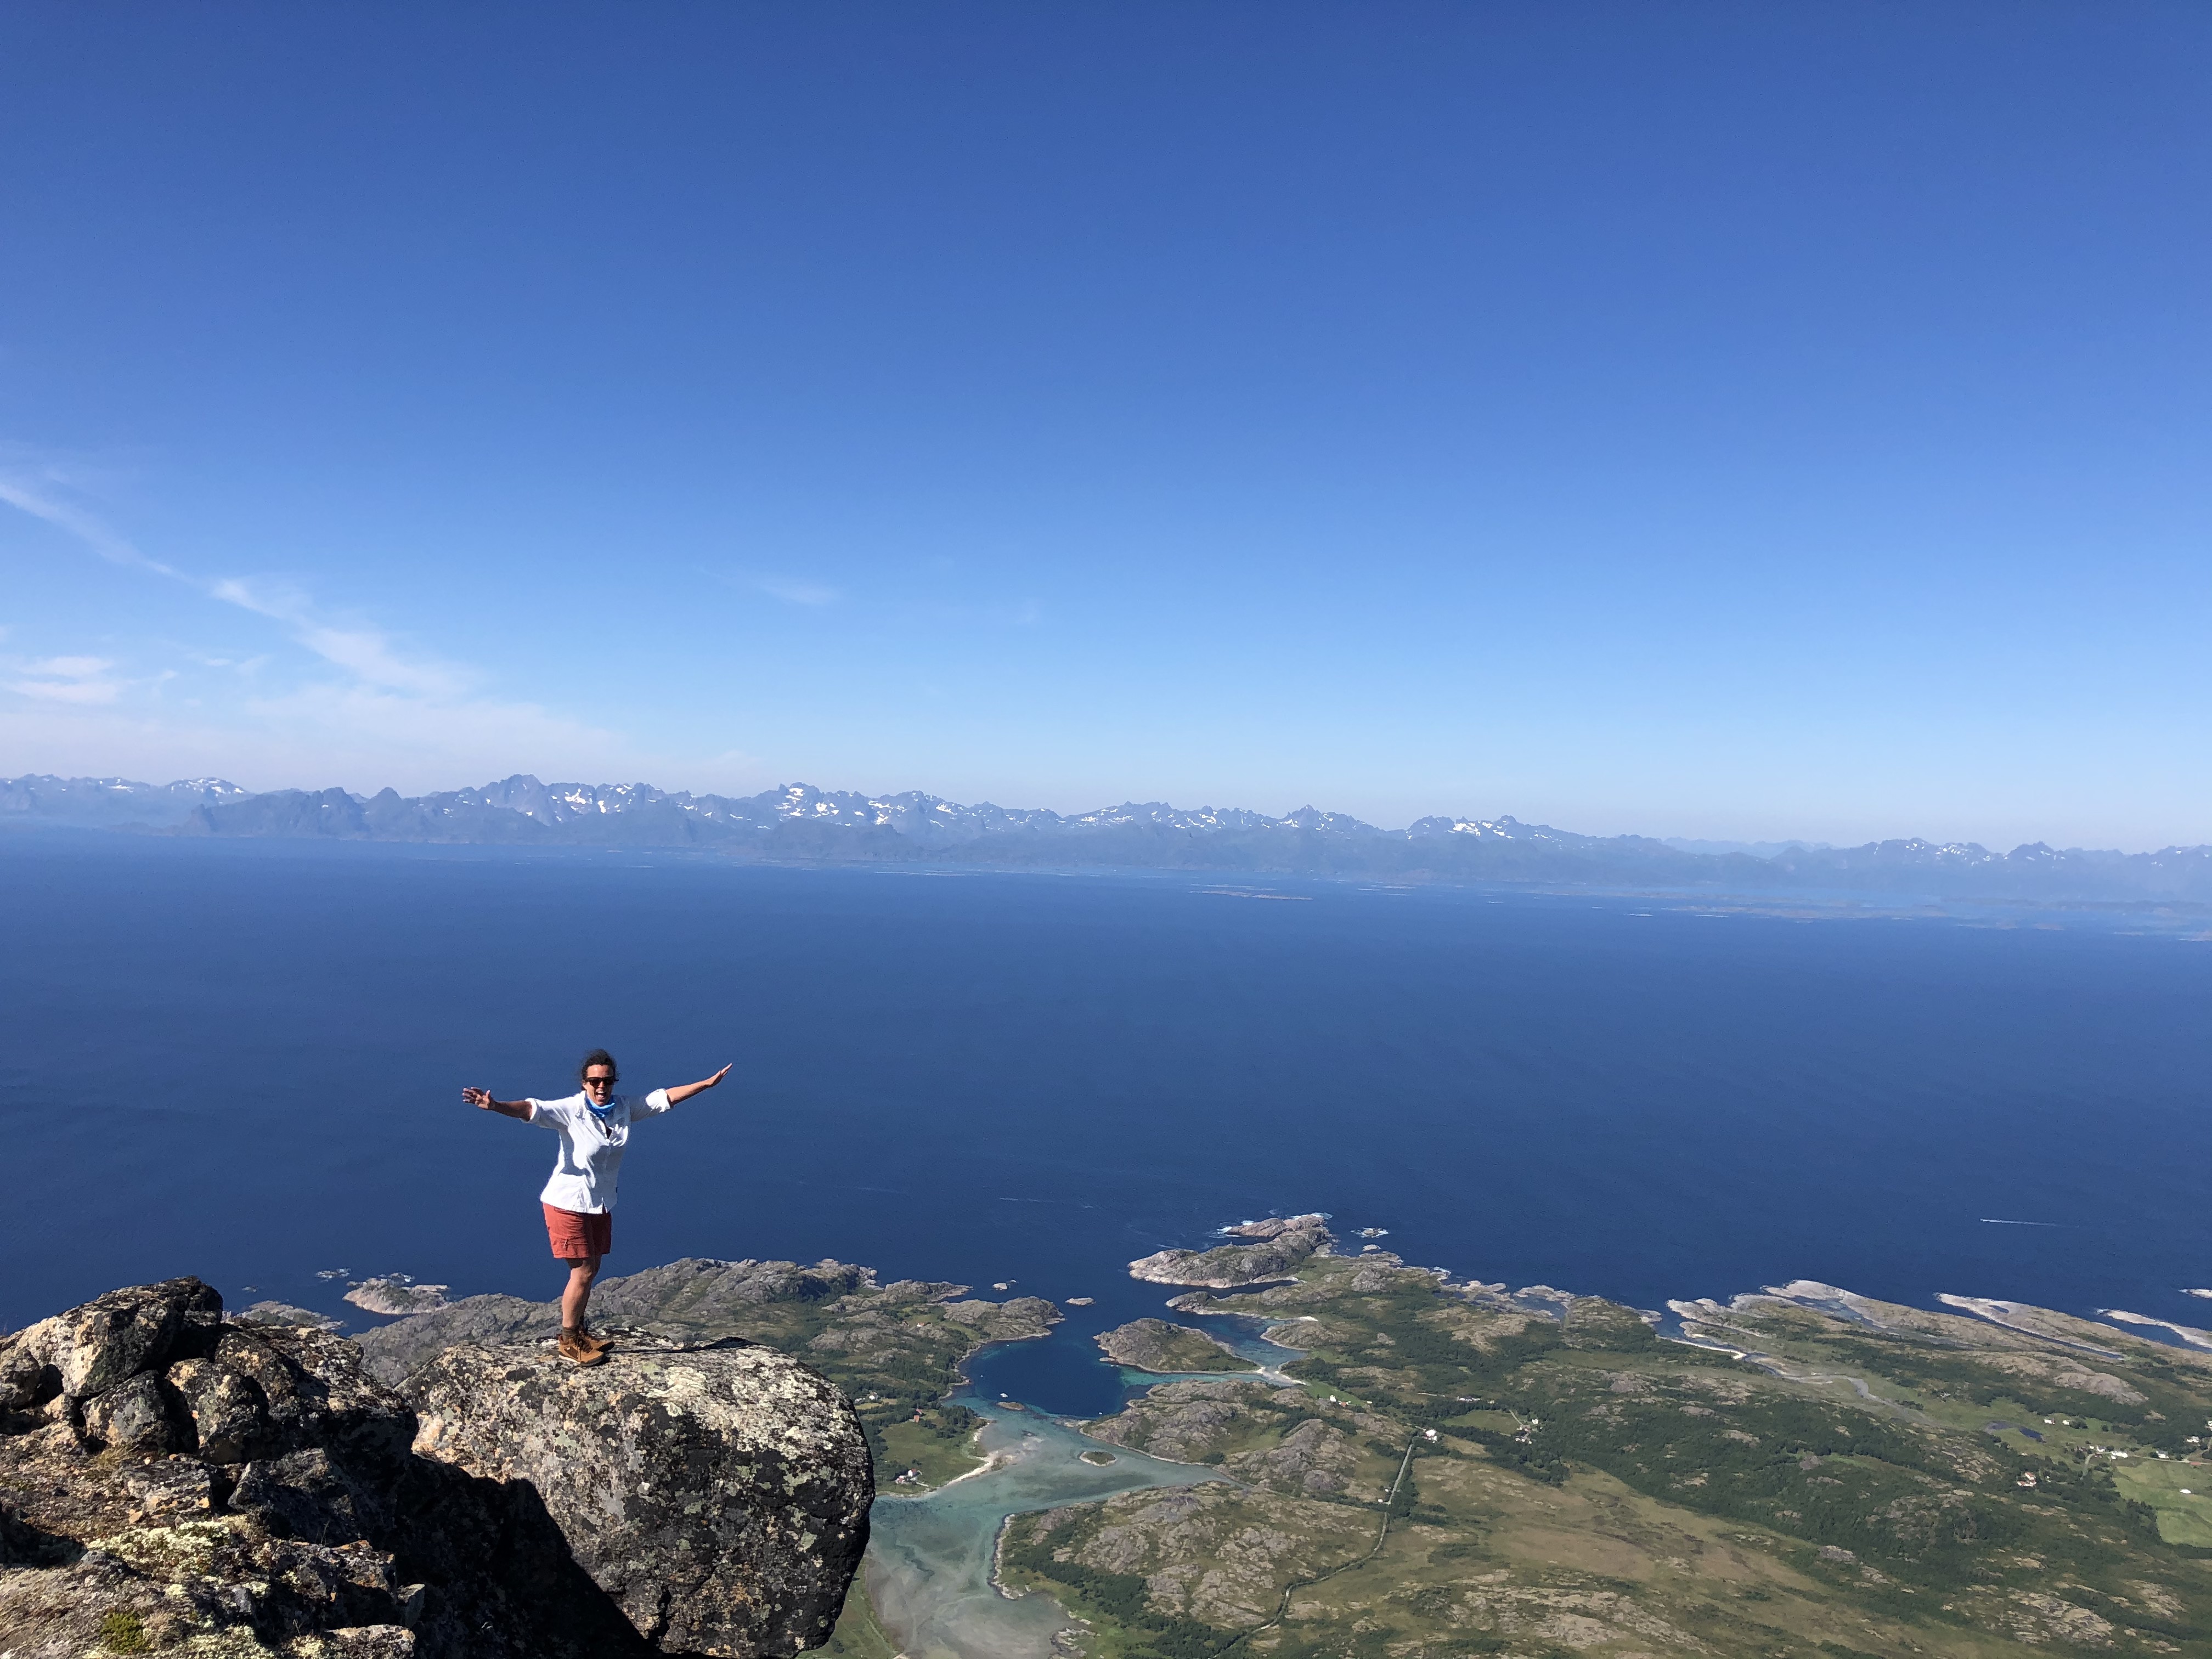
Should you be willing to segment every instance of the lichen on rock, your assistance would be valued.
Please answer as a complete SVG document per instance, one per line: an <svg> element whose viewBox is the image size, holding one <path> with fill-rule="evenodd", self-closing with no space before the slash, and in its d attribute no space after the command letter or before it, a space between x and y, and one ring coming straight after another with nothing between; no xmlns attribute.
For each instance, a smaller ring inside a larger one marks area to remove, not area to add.
<svg viewBox="0 0 2212 1659"><path fill-rule="evenodd" d="M665 1649L717 1654L792 1653L827 1638L865 1548L873 1480L864 1435L851 1402L825 1378L786 1354L732 1340L694 1346L626 1332L605 1364L586 1369L546 1364L542 1348L464 1344L447 1349L409 1378L403 1389L420 1413L416 1450L491 1480L527 1482L563 1534L577 1561L642 1633Z"/></svg>
<svg viewBox="0 0 2212 1659"><path fill-rule="evenodd" d="M217 1294L193 1279L118 1291L0 1340L0 1651L27 1659L173 1650L220 1659L640 1659L658 1651L789 1655L826 1637L863 1545L872 1483L864 1439L842 1395L793 1359L744 1350L647 1357L642 1343L621 1363L579 1373L542 1347L451 1355L425 1389L440 1407L425 1456L412 1449L422 1425L406 1400L368 1375L354 1342L306 1326L225 1324ZM618 1565L600 1547L619 1538Z"/></svg>

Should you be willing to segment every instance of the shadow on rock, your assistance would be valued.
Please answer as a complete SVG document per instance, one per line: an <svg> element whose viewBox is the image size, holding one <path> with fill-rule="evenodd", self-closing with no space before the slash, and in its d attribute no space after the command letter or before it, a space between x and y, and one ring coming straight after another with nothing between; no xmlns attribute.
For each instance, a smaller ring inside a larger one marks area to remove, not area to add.
<svg viewBox="0 0 2212 1659"><path fill-rule="evenodd" d="M790 1655L825 1640L864 1547L872 1475L850 1402L798 1362L645 1346L585 1377L534 1346L452 1351L409 1384L422 1412L368 1375L356 1344L319 1329L226 1323L216 1292L190 1279L116 1291L0 1340L0 1648L24 1659L173 1648L305 1659L592 1659L660 1653Z"/></svg>

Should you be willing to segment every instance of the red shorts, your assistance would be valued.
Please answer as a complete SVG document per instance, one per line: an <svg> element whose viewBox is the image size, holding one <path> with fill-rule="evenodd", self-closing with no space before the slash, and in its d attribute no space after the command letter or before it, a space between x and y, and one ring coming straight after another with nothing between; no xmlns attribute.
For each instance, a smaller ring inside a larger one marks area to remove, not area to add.
<svg viewBox="0 0 2212 1659"><path fill-rule="evenodd" d="M554 1257L566 1261L605 1255L611 1249L611 1212L587 1213L573 1212L541 1203Z"/></svg>

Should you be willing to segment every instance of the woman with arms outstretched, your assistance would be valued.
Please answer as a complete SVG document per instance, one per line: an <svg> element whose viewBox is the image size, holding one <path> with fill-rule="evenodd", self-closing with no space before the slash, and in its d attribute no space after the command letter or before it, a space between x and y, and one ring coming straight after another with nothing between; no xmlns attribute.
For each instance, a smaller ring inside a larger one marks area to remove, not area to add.
<svg viewBox="0 0 2212 1659"><path fill-rule="evenodd" d="M610 1251L617 1175L633 1121L660 1114L723 1081L730 1066L698 1082L653 1091L641 1098L617 1095L617 1067L607 1050L593 1049L580 1065L580 1092L561 1099L498 1101L485 1089L466 1086L462 1094L467 1105L555 1129L561 1139L554 1172L540 1195L553 1255L570 1269L561 1300L560 1354L579 1365L603 1361L609 1345L589 1333L586 1319L589 1295L605 1255Z"/></svg>

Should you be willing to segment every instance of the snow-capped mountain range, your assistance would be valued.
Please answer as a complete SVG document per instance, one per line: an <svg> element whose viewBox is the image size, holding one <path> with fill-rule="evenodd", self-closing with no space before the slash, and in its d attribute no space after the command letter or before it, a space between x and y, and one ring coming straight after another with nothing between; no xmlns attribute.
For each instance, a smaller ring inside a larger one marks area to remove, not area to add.
<svg viewBox="0 0 2212 1659"><path fill-rule="evenodd" d="M1838 889L1960 897L2155 899L2212 902L2212 847L2173 848L2137 855L2028 844L2002 854L1975 844L1901 839L1846 849L1790 843L1768 856L1693 851L1644 836L1595 837L1504 817L1425 817L1396 830L1307 806L1279 817L1240 809L1129 803L1078 814L956 803L916 791L877 796L796 783L744 798L664 791L645 784L553 783L522 774L479 787L405 798L389 789L368 797L335 789L253 793L221 779L197 779L156 786L125 780L26 776L0 781L0 828L105 828L200 836L628 847L694 847L757 857L1270 872L1584 885L1642 884L1725 886L1748 890Z"/></svg>
<svg viewBox="0 0 2212 1659"><path fill-rule="evenodd" d="M200 778L155 785L118 778L70 778L29 775L0 781L0 823L35 821L87 827L173 825L182 822L195 809L249 799L253 793L222 779Z"/></svg>

